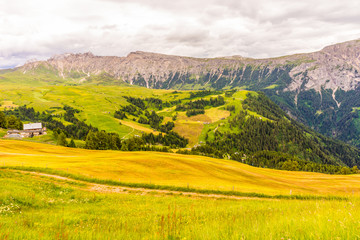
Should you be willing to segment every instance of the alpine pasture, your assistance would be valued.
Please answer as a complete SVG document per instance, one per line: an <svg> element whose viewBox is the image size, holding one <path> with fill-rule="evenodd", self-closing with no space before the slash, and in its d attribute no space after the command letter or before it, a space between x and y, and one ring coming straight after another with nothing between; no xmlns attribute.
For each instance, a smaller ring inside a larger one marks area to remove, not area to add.
<svg viewBox="0 0 360 240"><path fill-rule="evenodd" d="M0 140L1 167L0 172L0 238L5 239L354 239L358 238L360 203L359 199L360 175L337 176L316 173L292 172L256 168L233 161L215 159L197 156L188 156L165 153L143 152L93 151L81 149L74 149L23 141ZM110 179L124 183L132 182L185 187L189 183L191 188L225 190L237 192L255 192L269 194L297 195L308 196L324 196L334 195L338 197L300 199L246 197L235 200L226 197L216 198L210 194L206 197L199 195L174 194L170 191L148 192L142 187L119 192L105 191L92 183L91 179ZM84 180L57 177L40 173L49 171L72 174L76 176L85 176Z"/></svg>

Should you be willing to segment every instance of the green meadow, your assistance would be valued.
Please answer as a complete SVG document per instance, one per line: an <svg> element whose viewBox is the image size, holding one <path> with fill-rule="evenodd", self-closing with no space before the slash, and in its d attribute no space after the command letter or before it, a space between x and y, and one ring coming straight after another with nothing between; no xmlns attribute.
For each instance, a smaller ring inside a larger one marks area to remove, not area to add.
<svg viewBox="0 0 360 240"><path fill-rule="evenodd" d="M233 161L169 153L101 151L68 148L24 141L2 140L0 144L0 239L358 239L360 223L360 175L330 175L318 173L294 172L258 168Z"/></svg>
<svg viewBox="0 0 360 240"><path fill-rule="evenodd" d="M10 101L13 105L20 106L25 105L28 107L32 107L37 111L51 110L55 114L60 114L65 112L58 109L66 105L82 111L76 116L80 119L102 130L110 132L115 132L122 136L126 135L130 137L137 134L140 134L140 130L128 126L124 124L119 124L119 121L113 117L115 111L119 109L121 105L128 104L123 96L148 97L160 97L164 100L173 100L187 95L189 93L171 94L172 91L158 90L153 91L144 88L136 87L98 86L58 86L28 87L30 86L21 87L5 85L6 87L0 86L0 103L5 106L9 105Z"/></svg>
<svg viewBox="0 0 360 240"><path fill-rule="evenodd" d="M201 197L169 194L158 192L146 193L139 191L125 191L118 193L96 191L90 188L86 183L59 179L10 170L0 170L0 239L356 239L360 238L359 233L360 221L358 217L360 213L360 199L353 197L342 200L277 200L244 198L239 200L207 198Z"/></svg>
<svg viewBox="0 0 360 240"><path fill-rule="evenodd" d="M154 132L149 125L142 125L137 123L137 119L132 119L121 120L114 118L114 112L122 106L129 104L124 97L128 96L142 98L158 98L164 101L182 100L186 102L191 94L187 91L159 90L127 85L123 86L100 86L91 84L78 86L59 86L45 85L37 86L36 83L32 86L28 84L20 85L16 85L9 82L0 85L0 110L9 109L25 105L28 107L33 107L37 112L50 111L54 114L63 114L66 112L61 108L66 105L81 111L75 115L78 119L107 132L114 132L123 138L128 138L145 133ZM176 112L175 107L171 107L160 110L150 108L149 110L155 110L159 115L165 117L164 122L168 121L177 114L178 118L174 121L175 125L174 131L189 139L189 148L202 141L200 135L209 130L207 124L211 124L213 130L231 113L223 108L227 105L232 105L241 106L241 101L245 99L248 91L239 91L234 96L225 98L226 105L219 107L206 109L205 114L189 117L185 116L185 112ZM66 126L69 123L60 118L56 120L63 122ZM203 99L207 99L214 96L207 96Z"/></svg>

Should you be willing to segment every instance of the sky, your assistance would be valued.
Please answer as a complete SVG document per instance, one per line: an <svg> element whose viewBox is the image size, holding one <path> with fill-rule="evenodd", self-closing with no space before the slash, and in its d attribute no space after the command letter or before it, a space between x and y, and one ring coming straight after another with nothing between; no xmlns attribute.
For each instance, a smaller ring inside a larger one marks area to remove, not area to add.
<svg viewBox="0 0 360 240"><path fill-rule="evenodd" d="M317 51L328 45L360 38L360 0L303 0L299 1L277 0L114 0L0 0L0 68L8 68L21 65L34 59L43 60L57 54L91 52L96 55L107 56L124 56L134 51L144 51L195 57L214 57L238 55L255 58L275 57L297 53Z"/></svg>

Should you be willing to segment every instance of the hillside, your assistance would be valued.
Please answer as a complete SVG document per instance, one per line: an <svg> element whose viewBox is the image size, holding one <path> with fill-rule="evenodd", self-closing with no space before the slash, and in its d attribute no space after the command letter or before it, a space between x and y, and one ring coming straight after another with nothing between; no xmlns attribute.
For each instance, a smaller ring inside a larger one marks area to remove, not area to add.
<svg viewBox="0 0 360 240"><path fill-rule="evenodd" d="M177 151L187 154L197 154L240 161L255 166L266 167L289 170L300 170L344 174L357 171L346 168L360 165L360 151L343 143L329 139L296 123L264 95L247 91L184 91L154 90L133 86L124 87L116 86L44 86L35 88L23 86L19 89L4 86L0 96L8 101L3 101L3 108L6 115L14 115L24 122L42 122L50 131L48 135L33 138L28 140L55 144L70 145L71 139L75 140L73 146L84 147L88 149L134 151Z"/></svg>
<svg viewBox="0 0 360 240"><path fill-rule="evenodd" d="M91 53L79 54L67 54L53 57L46 61L30 62L21 67L0 72L0 83L15 86L23 85L34 86L59 85L118 85L122 86L128 84L160 89L226 89L239 88L264 92L277 104L293 118L323 134L349 143L360 147L359 93L358 88L360 66L360 40L355 40L326 47L318 52L294 55L268 59L254 59L237 56L204 59L166 55L154 53L140 52L134 52L125 57L119 57L95 56Z"/></svg>
<svg viewBox="0 0 360 240"><path fill-rule="evenodd" d="M315 173L281 171L254 167L234 161L216 159L200 156L191 156L167 153L143 152L93 151L95 150L74 149L22 141L0 140L1 165L10 166L36 167L63 170L69 173L78 174L92 178L105 179L110 179L123 182L140 183L149 183L163 185L198 188L230 191L233 189L240 192L254 192L268 194L289 194L290 190L295 194L320 194L324 195L331 194L360 194L360 180L359 175L344 176L340 175L330 175Z"/></svg>
<svg viewBox="0 0 360 240"><path fill-rule="evenodd" d="M230 117L219 124L210 124L204 132L205 138L205 143L193 148L191 152L215 156L220 158L226 157L247 163L254 166L277 168L291 170L309 170L310 166L306 166L309 161L322 164L326 164L354 166L358 164L359 151L355 148L317 133L302 125L293 120L275 104L264 95L265 94L249 92L239 106L234 105L237 101L230 103L227 107L231 113ZM291 163L291 160L296 161L293 167ZM288 163L291 166L285 167Z"/></svg>

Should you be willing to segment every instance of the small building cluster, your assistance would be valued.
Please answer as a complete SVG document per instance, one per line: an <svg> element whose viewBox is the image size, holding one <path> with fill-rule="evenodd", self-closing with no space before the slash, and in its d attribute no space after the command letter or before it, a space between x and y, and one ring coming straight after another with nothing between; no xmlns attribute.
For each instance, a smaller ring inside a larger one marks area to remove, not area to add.
<svg viewBox="0 0 360 240"><path fill-rule="evenodd" d="M46 135L46 128L44 127L42 127L42 123L30 123L28 124L24 124L23 126L23 130L14 130L16 129L8 130L6 135L5 138L19 139L26 138L30 138L36 136L42 135Z"/></svg>

